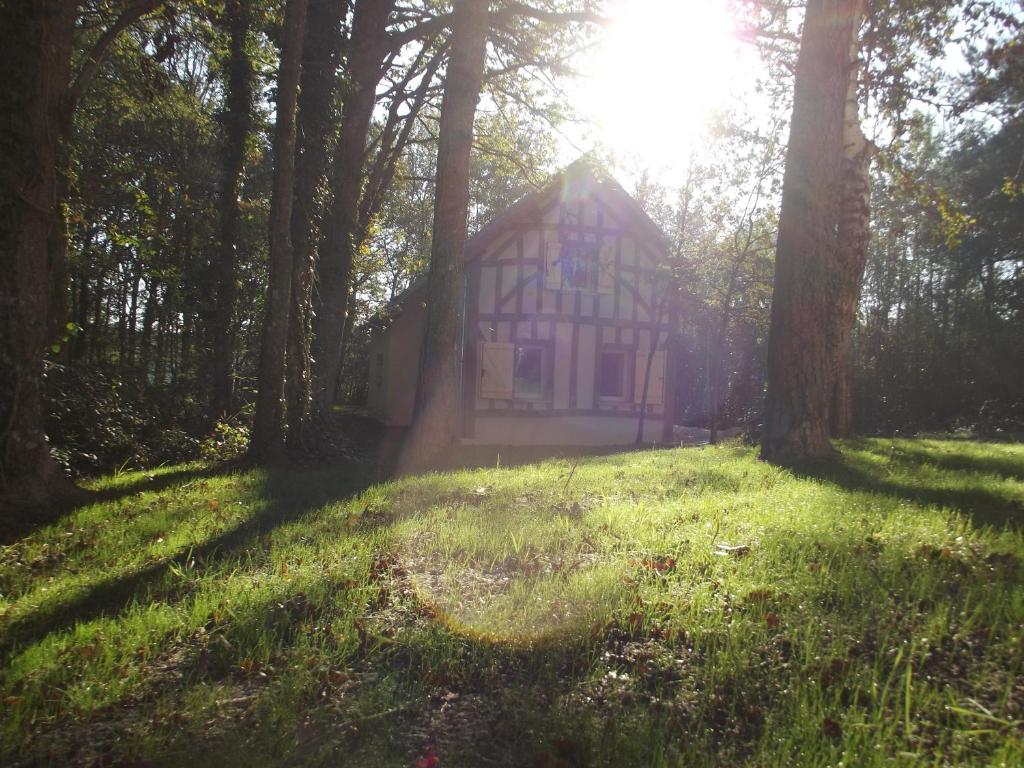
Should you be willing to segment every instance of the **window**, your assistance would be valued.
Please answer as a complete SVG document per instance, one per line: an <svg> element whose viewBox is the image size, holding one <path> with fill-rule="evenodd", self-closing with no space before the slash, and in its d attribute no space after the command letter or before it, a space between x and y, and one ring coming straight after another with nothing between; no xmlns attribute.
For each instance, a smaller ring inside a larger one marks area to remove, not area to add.
<svg viewBox="0 0 1024 768"><path fill-rule="evenodd" d="M517 344L502 342L482 342L480 347L481 361L479 396L485 399L514 399L535 400L548 397L550 390L550 347L543 344Z"/></svg>
<svg viewBox="0 0 1024 768"><path fill-rule="evenodd" d="M516 345L515 350L513 384L513 394L515 398L542 398L545 394L545 361L544 348L540 346Z"/></svg>
<svg viewBox="0 0 1024 768"><path fill-rule="evenodd" d="M566 242L561 245L559 260L561 275L561 287L565 289L594 291L597 287L598 245L594 243L582 242Z"/></svg>
<svg viewBox="0 0 1024 768"><path fill-rule="evenodd" d="M626 367L627 356L625 350L602 350L599 355L598 362L597 390L599 398L608 399L625 399L627 395L626 388Z"/></svg>
<svg viewBox="0 0 1024 768"><path fill-rule="evenodd" d="M583 291L609 294L614 293L616 241L608 240L602 244L591 241L564 241L552 240L545 247L545 287L552 290L573 291Z"/></svg>

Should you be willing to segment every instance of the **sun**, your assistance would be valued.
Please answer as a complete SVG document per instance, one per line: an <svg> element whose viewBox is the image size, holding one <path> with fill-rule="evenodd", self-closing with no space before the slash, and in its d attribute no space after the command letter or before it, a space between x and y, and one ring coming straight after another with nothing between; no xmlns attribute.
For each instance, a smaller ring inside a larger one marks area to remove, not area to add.
<svg viewBox="0 0 1024 768"><path fill-rule="evenodd" d="M692 148L700 142L716 110L724 109L751 80L757 66L749 46L741 44L734 32L735 23L724 0L612 0L607 15L611 22L601 31L599 42L581 66L582 75L575 107L591 128L590 140L618 156L652 169L670 169L684 166Z"/></svg>

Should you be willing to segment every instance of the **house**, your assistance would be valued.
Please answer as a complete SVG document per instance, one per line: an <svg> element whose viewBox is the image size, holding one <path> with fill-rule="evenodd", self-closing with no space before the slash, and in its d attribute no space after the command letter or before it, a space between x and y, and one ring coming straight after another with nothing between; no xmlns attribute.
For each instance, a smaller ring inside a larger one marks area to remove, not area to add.
<svg viewBox="0 0 1024 768"><path fill-rule="evenodd" d="M458 359L461 370L461 435L466 442L494 445L612 445L633 443L643 408L643 441L671 441L675 399L668 337L673 318L668 282L658 268L668 259L665 236L622 187L607 175L581 161L556 174L542 189L532 192L495 217L467 241L462 339ZM407 426L412 420L419 353L425 321L425 281L421 280L394 301L397 316L387 329L376 333L370 344L368 407L389 426Z"/></svg>

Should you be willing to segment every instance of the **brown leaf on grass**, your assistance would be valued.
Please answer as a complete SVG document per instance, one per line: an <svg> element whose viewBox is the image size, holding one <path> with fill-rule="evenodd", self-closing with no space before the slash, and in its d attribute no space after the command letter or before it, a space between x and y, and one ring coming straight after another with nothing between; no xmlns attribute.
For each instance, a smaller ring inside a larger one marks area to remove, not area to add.
<svg viewBox="0 0 1024 768"><path fill-rule="evenodd" d="M631 633L636 634L640 632L643 627L644 619L643 615L638 612L634 612L629 615L626 622L628 628Z"/></svg>
<svg viewBox="0 0 1024 768"><path fill-rule="evenodd" d="M743 544L734 546L722 543L714 545L716 548L715 555L730 555L738 557L744 556L750 553L751 550L749 545Z"/></svg>
<svg viewBox="0 0 1024 768"><path fill-rule="evenodd" d="M833 685L844 677L849 669L849 662L843 659L838 658L834 658L823 666L820 672L819 677L820 682L823 687L829 687Z"/></svg>
<svg viewBox="0 0 1024 768"><path fill-rule="evenodd" d="M93 643L87 645L79 646L69 649L69 652L77 656L85 661L91 661L98 655L98 649L97 644Z"/></svg>
<svg viewBox="0 0 1024 768"><path fill-rule="evenodd" d="M773 612L768 612L765 616L765 621L767 626L771 629L775 629L779 627L781 623L779 616Z"/></svg>
<svg viewBox="0 0 1024 768"><path fill-rule="evenodd" d="M653 558L645 559L639 562L642 568L655 571L659 573L666 573L674 571L676 566L676 561L674 557L668 556L661 556Z"/></svg>
<svg viewBox="0 0 1024 768"><path fill-rule="evenodd" d="M842 728L839 722L830 718L825 718L822 722L822 730L825 735L833 739L840 739L842 736Z"/></svg>
<svg viewBox="0 0 1024 768"><path fill-rule="evenodd" d="M774 593L771 589L765 588L753 589L746 595L745 602L751 605L762 605L771 601L774 597Z"/></svg>

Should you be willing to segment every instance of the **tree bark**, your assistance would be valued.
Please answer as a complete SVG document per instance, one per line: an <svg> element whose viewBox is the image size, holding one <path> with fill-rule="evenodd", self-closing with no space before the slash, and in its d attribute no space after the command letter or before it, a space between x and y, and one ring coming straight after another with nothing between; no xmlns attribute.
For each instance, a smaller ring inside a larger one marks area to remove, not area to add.
<svg viewBox="0 0 1024 768"><path fill-rule="evenodd" d="M652 342L648 350L645 362L645 369L642 388L637 427L634 444L640 446L643 442L643 435L646 419L646 412L649 390L650 374L655 356L659 349L661 333L658 327L663 320L670 300L670 295L667 289L658 302L658 308L654 314L655 320L655 326L652 332ZM663 382L663 394L662 401L666 419L670 418L667 409L667 398ZM671 333L670 330L666 335L666 347ZM667 361L666 359L665 375L667 375Z"/></svg>
<svg viewBox="0 0 1024 768"><path fill-rule="evenodd" d="M272 460L283 450L283 402L286 352L291 294L292 250L290 227L293 199L296 128L295 117L307 4L306 0L288 0L285 12L284 30L278 79L274 141L274 164L269 232L269 283L265 299L264 320L258 378L258 390L250 454L255 460Z"/></svg>
<svg viewBox="0 0 1024 768"><path fill-rule="evenodd" d="M446 74L439 131L431 257L427 283L426 321L421 355L416 409L405 460L413 465L424 463L451 445L458 435L459 393L459 343L469 191L469 170L475 113L482 85L488 27L488 3L477 0L454 0L452 50Z"/></svg>
<svg viewBox="0 0 1024 768"><path fill-rule="evenodd" d="M341 26L343 4L337 0L311 0L308 11L297 119L297 141L294 201L291 222L293 248L292 289L288 342L286 399L289 447L298 447L302 442L302 432L310 401L310 345L311 323L310 291L312 282L314 229L317 218L317 193L325 174L328 156L327 142L330 134L332 109L342 37Z"/></svg>
<svg viewBox="0 0 1024 768"><path fill-rule="evenodd" d="M224 14L228 21L230 39L225 102L223 163L220 196L220 240L217 265L217 304L213 322L213 367L212 414L215 419L226 417L232 411L234 343L232 323L237 296L236 256L238 240L240 181L244 169L246 141L251 129L254 73L247 46L252 17L251 0L226 0Z"/></svg>
<svg viewBox="0 0 1024 768"><path fill-rule="evenodd" d="M870 161L876 150L873 144L865 138L860 124L858 106L857 50L851 52L851 74L849 80L845 115L841 197L838 230L837 262L832 289L835 310L829 339L834 353L834 372L830 412L832 437L847 438L852 433L853 415L850 375L851 342L867 259L870 236Z"/></svg>
<svg viewBox="0 0 1024 768"><path fill-rule="evenodd" d="M333 163L331 189L332 200L321 239L316 266L312 352L312 401L314 414L323 415L330 411L340 366L341 342L348 309L349 286L356 247L356 235L367 139L376 98L376 89L382 75L382 61L387 48L387 23L395 0L355 0L348 64L349 85L343 100L341 129Z"/></svg>
<svg viewBox="0 0 1024 768"><path fill-rule="evenodd" d="M51 329L51 256L48 245L55 226L60 187L61 139L67 135L65 99L68 89L76 3L69 0L9 0L0 6L0 113L4 116L0 124L0 495L11 502L44 505L70 487L51 458L45 434L46 411L43 382L44 352Z"/></svg>
<svg viewBox="0 0 1024 768"><path fill-rule="evenodd" d="M842 175L844 116L850 73L849 51L859 29L861 0L809 0L795 73L794 103L783 184L768 351L767 394L761 456L767 460L784 462L831 455L833 451L829 438L829 409L834 371L834 354L828 333L835 313L831 286L838 259L837 223Z"/></svg>

